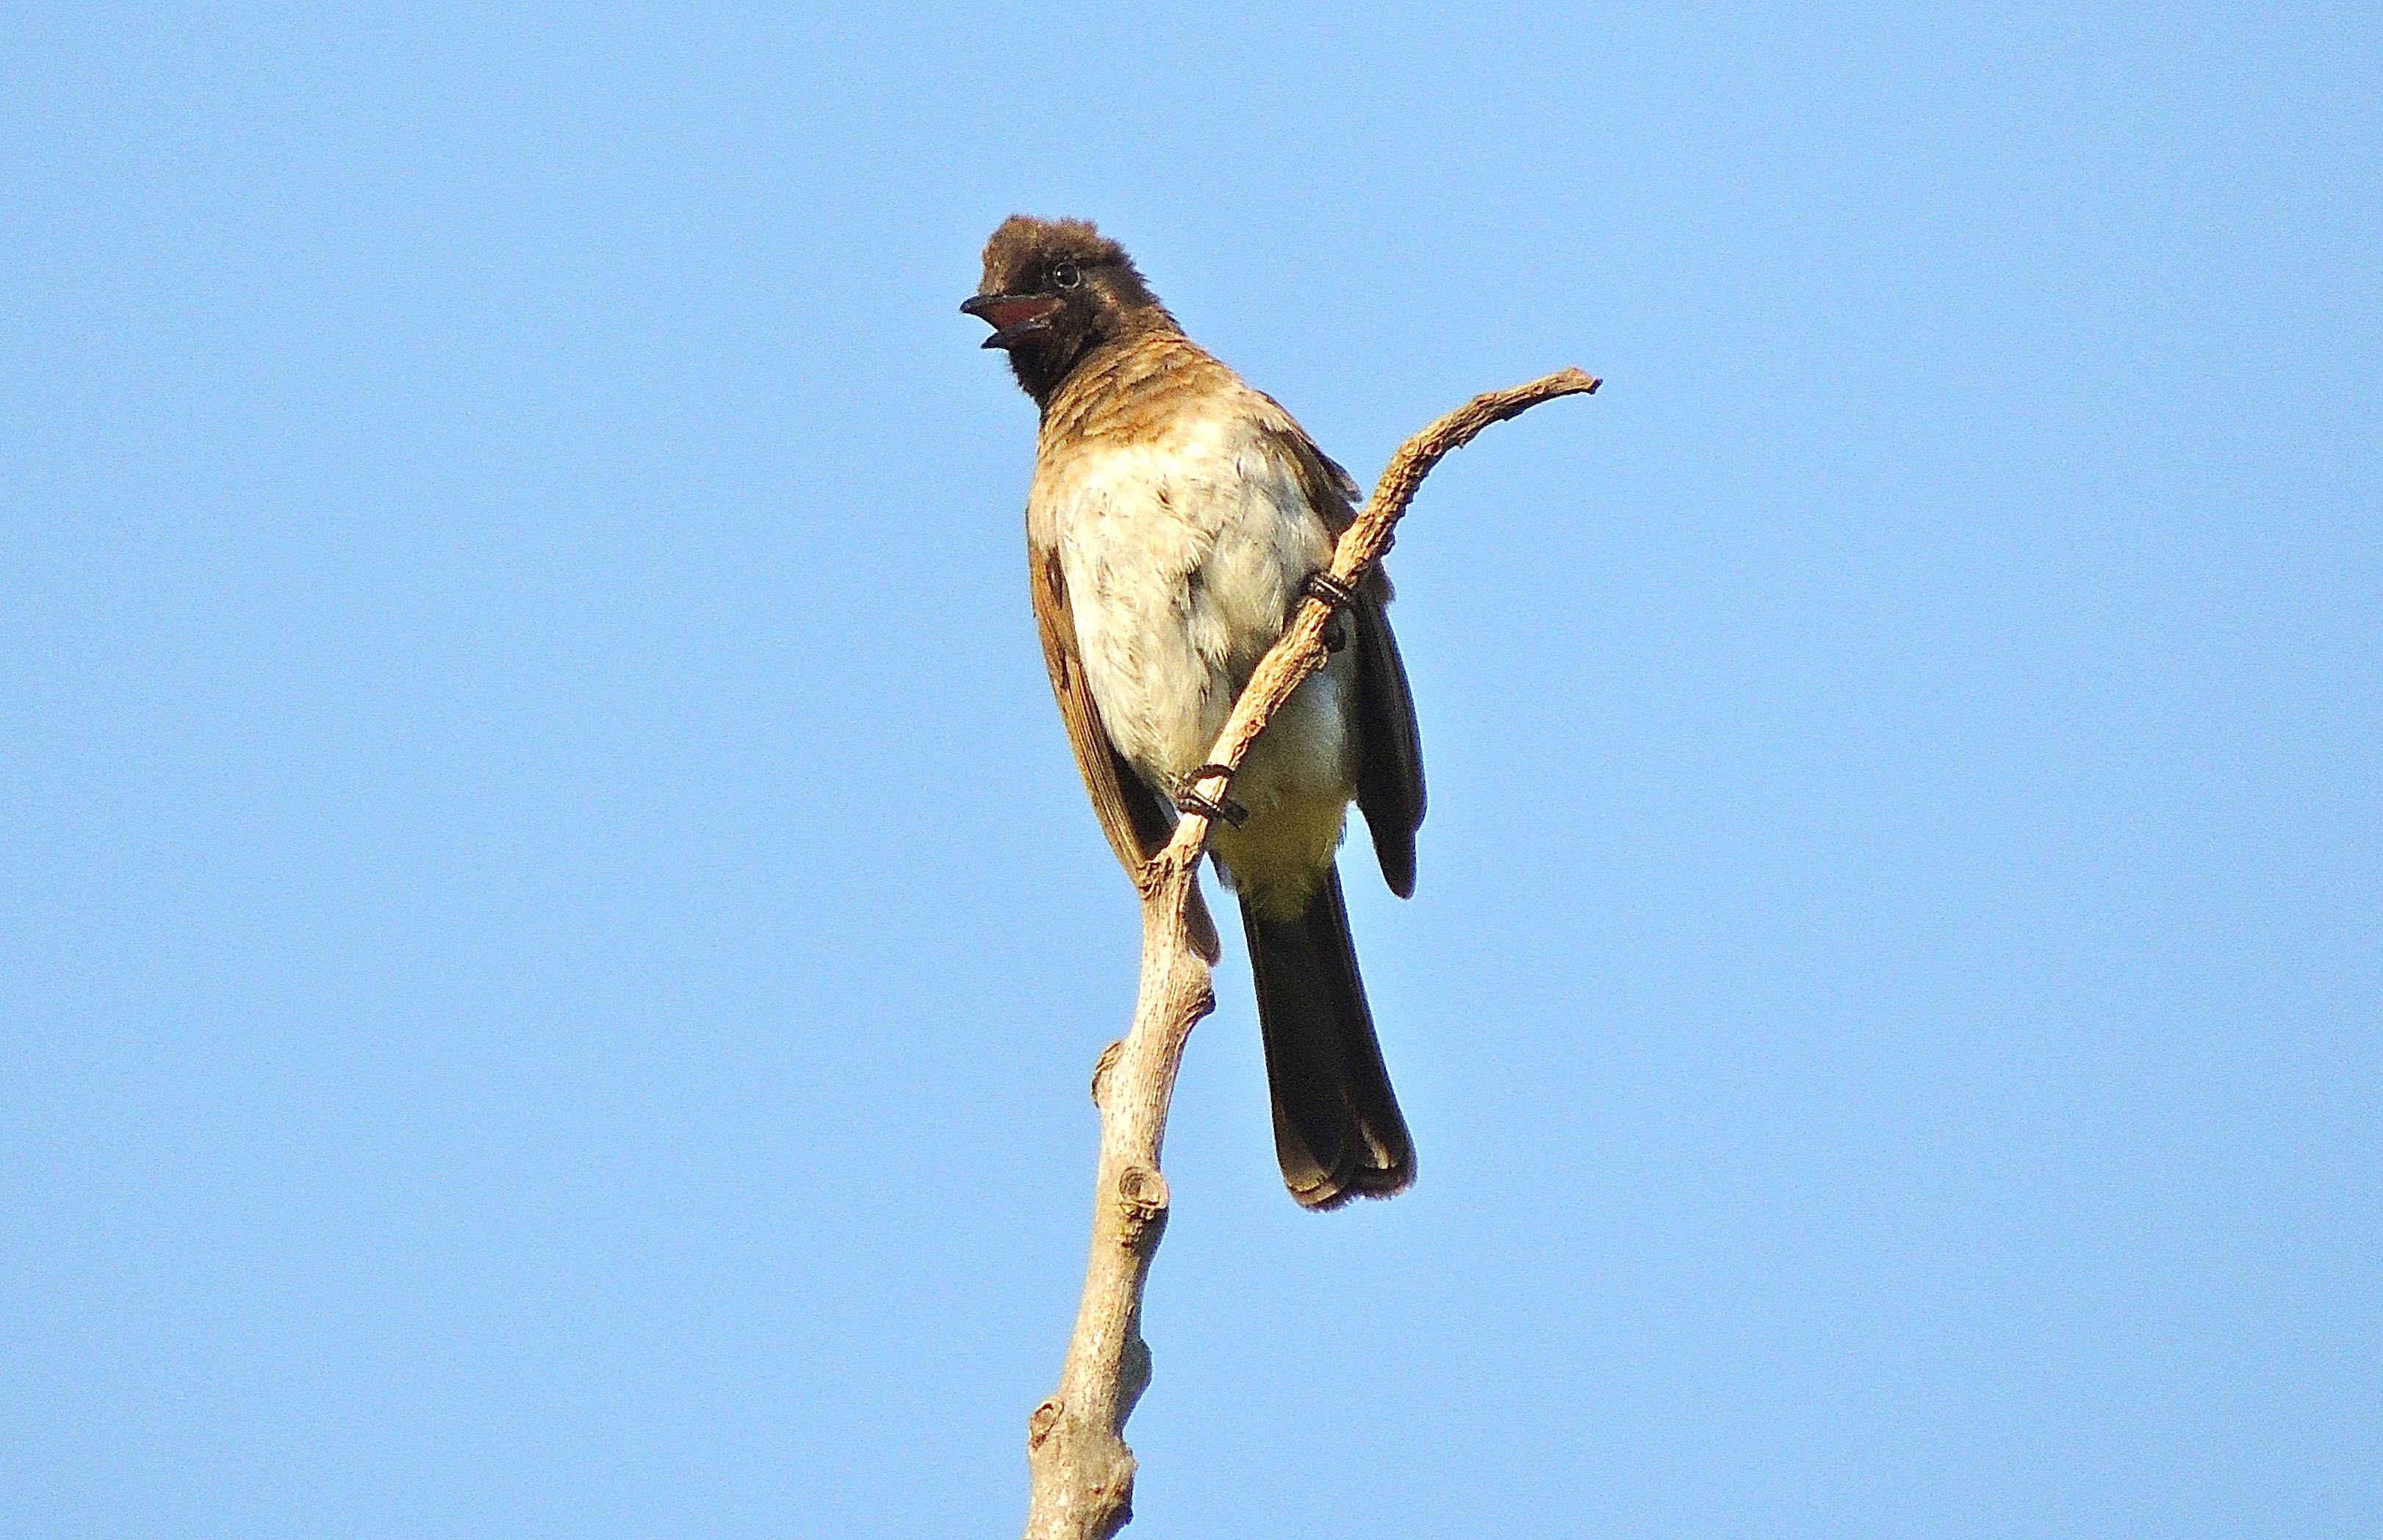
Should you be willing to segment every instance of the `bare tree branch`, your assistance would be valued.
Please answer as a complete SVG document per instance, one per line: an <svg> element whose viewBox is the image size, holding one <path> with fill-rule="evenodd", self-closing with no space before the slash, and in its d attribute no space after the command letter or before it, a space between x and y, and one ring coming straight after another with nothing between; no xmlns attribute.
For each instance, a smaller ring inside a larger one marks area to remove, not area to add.
<svg viewBox="0 0 2383 1540"><path fill-rule="evenodd" d="M1210 819L1193 813L1179 819L1172 841L1141 872L1142 935L1140 985L1131 1029L1102 1053L1092 1081L1102 1126L1090 1252L1080 1309L1056 1389L1030 1416L1028 1441L1031 1487L1026 1540L1105 1540L1129 1522L1135 1461L1121 1431L1151 1376L1150 1352L1138 1329L1143 1286L1167 1216L1169 1191L1158 1166L1165 1127L1184 1045L1194 1024L1215 1007L1209 970L1192 944L1185 912L1210 831ZM1574 368L1513 388L1483 394L1433 423L1401 445L1337 548L1330 575L1352 588L1390 546L1394 525L1436 462L1488 426L1552 399L1595 392L1600 382ZM1323 637L1333 607L1310 596L1252 675L1206 762L1236 770L1275 712L1328 658ZM1227 777L1202 782L1207 795L1221 798Z"/></svg>

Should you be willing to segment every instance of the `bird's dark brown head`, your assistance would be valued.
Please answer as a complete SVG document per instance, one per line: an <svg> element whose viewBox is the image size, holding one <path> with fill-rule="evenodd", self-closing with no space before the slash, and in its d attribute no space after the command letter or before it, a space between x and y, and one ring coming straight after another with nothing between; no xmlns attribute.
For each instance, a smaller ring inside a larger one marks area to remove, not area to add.
<svg viewBox="0 0 2383 1540"><path fill-rule="evenodd" d="M1085 220L1049 221L1013 215L994 232L983 252L983 275L978 293L959 307L996 328L982 346L1006 350L1020 386L1040 404L1047 404L1051 395L1086 355L1106 343L1150 331L1176 329L1175 322L1153 294L1123 249Z"/></svg>

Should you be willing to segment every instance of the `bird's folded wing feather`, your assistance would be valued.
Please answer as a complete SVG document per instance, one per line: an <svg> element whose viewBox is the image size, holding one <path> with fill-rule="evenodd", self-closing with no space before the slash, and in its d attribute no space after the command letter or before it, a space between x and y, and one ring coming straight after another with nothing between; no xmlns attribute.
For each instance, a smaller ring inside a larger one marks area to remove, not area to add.
<svg viewBox="0 0 2383 1540"><path fill-rule="evenodd" d="M1426 793L1418 730L1409 684L1385 609L1393 594L1388 576L1377 562L1348 608L1358 659L1361 758L1357 800L1368 825L1386 881L1401 897L1412 896L1415 875L1415 833L1426 813ZM1274 418L1268 431L1297 473L1303 491L1336 541L1355 519L1359 491L1346 470L1323 453L1278 404L1266 398Z"/></svg>
<svg viewBox="0 0 2383 1540"><path fill-rule="evenodd" d="M1121 865L1132 877L1167 844L1174 832L1175 816L1117 753L1105 727L1084 671L1059 552L1029 529L1030 592L1047 670L1077 765L1102 830ZM1195 884L1186 919L1196 948L1213 964L1220 954L1213 921Z"/></svg>

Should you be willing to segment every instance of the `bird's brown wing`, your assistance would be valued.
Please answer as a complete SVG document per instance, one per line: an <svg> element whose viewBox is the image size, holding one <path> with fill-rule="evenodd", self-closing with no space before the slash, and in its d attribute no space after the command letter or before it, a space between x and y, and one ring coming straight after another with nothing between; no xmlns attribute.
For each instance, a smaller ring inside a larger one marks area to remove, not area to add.
<svg viewBox="0 0 2383 1540"><path fill-rule="evenodd" d="M1386 883L1401 897L1412 896L1415 878L1415 834L1426 813L1426 791L1418 730L1408 680L1385 609L1393 594L1388 576L1377 563L1349 605L1348 618L1357 659L1359 730L1362 747L1357 800L1368 825ZM1280 420L1272 430L1296 471L1309 500L1336 541L1355 518L1359 492L1348 472L1320 450L1290 417L1268 399Z"/></svg>
<svg viewBox="0 0 2383 1540"><path fill-rule="evenodd" d="M1057 549L1038 540L1030 529L1030 592L1047 669L1077 765L1102 830L1129 876L1132 876L1172 838L1176 816L1118 754L1104 725L1083 669L1063 570ZM1213 964L1221 953L1213 922L1195 883L1186 918L1195 947Z"/></svg>
<svg viewBox="0 0 2383 1540"><path fill-rule="evenodd" d="M1413 896L1416 869L1416 832L1426 814L1426 791L1418 730L1409 684L1381 597L1368 584L1352 599L1348 611L1358 658L1361 756L1357 801L1366 819L1386 883L1401 898Z"/></svg>

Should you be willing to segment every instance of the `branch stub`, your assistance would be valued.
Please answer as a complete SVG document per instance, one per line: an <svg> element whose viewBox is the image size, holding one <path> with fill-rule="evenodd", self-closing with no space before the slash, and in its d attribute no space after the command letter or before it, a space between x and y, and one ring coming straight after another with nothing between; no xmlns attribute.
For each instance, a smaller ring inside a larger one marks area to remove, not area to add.
<svg viewBox="0 0 2383 1540"><path fill-rule="evenodd" d="M1096 1061L1090 1082L1090 1094L1096 1106L1102 1103L1107 1078L1124 1050L1124 1040L1112 1041L1103 1051Z"/></svg>
<svg viewBox="0 0 2383 1540"><path fill-rule="evenodd" d="M1165 1218L1171 1199L1165 1177L1155 1167L1137 1163L1126 1165L1118 1175L1117 1196L1125 1224L1121 1241L1130 1246L1138 1243L1145 1230Z"/></svg>
<svg viewBox="0 0 2383 1540"><path fill-rule="evenodd" d="M1059 1423L1064 1412L1064 1403L1056 1396L1037 1405L1030 1415L1028 1435L1030 1452L1038 1449Z"/></svg>

